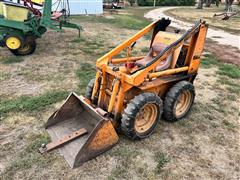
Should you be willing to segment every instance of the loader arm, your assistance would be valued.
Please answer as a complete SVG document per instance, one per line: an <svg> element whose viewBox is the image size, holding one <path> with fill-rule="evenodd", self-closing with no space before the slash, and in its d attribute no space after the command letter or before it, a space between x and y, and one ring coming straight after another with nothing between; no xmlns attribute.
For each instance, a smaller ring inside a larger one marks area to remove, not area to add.
<svg viewBox="0 0 240 180"><path fill-rule="evenodd" d="M125 41L112 50L108 53L103 56L97 60L96 66L101 69L103 65L109 65L107 64L111 61L112 57L116 55L124 49L132 45L132 43L133 43L139 39L143 36L145 35L155 27L161 20L157 20L146 27L144 28L132 37L129 39Z"/></svg>
<svg viewBox="0 0 240 180"><path fill-rule="evenodd" d="M124 80L129 84L133 86L137 86L141 84L148 75L150 71L153 71L159 63L172 53L187 40L195 35L197 35L201 28L205 31L204 35L203 33L204 38L205 38L206 30L203 29L206 26L205 23L200 21L195 24L191 29L186 32L176 41L168 46L149 63L145 66L140 68L134 72L130 74L126 74L119 71L117 72L111 67L107 65L112 62L112 57L117 54L137 40L153 29L161 20L157 20L159 21L154 22L145 28L140 31L128 40L124 42L108 53L99 59L98 59L96 64L99 70L100 69L101 70L106 69L106 73L112 74L112 75L116 76L121 79L124 75ZM188 70L187 66L179 70L184 70L184 71ZM124 60L119 62L124 62ZM126 63L127 59L125 59ZM131 59L135 60L134 58Z"/></svg>

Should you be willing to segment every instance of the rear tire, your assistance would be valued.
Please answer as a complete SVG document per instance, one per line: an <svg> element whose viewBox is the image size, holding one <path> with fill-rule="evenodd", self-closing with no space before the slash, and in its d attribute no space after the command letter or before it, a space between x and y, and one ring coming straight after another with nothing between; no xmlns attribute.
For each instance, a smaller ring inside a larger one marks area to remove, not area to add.
<svg viewBox="0 0 240 180"><path fill-rule="evenodd" d="M187 81L183 81L179 82L172 87L166 95L164 102L164 114L165 120L172 122L178 121L179 120L183 118L188 114L191 109L194 102L195 96L195 92L193 84Z"/></svg>
<svg viewBox="0 0 240 180"><path fill-rule="evenodd" d="M24 46L19 48L15 50L11 49L10 50L14 55L19 56L23 56L30 55L34 53L36 49L36 41L34 40L29 41L25 42L25 45Z"/></svg>
<svg viewBox="0 0 240 180"><path fill-rule="evenodd" d="M92 95L93 89L94 88L95 78L93 79L91 79L88 84L86 88L86 93L85 94L86 98L90 100Z"/></svg>
<svg viewBox="0 0 240 180"><path fill-rule="evenodd" d="M151 93L142 93L142 94L135 96L135 98L129 103L124 111L121 122L121 127L124 134L130 138L135 140L138 139L142 139L147 137L151 135L156 127L161 117L163 109L163 106L161 98L155 94Z"/></svg>

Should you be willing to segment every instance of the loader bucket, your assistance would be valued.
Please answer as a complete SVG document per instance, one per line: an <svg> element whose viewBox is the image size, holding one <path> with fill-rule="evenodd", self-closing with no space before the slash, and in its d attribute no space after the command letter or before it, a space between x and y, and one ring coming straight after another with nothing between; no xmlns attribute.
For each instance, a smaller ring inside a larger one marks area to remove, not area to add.
<svg viewBox="0 0 240 180"><path fill-rule="evenodd" d="M78 97L75 93L71 93L65 102L60 109L55 112L49 119L46 125L46 129L50 136L53 142L61 143L65 140L67 142L59 146L59 151L65 158L68 163L72 168L76 167L108 150L114 146L118 141L118 136L110 120L106 119L101 115L91 106L86 102L84 97ZM84 131L82 136L74 138L68 141L66 138L71 137L74 133L80 131L78 130L86 130L86 132Z"/></svg>

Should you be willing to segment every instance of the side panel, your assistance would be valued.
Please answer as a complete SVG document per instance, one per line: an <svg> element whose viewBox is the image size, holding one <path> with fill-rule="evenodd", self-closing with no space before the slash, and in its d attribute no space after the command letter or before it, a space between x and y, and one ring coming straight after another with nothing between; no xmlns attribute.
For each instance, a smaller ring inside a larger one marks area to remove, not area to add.
<svg viewBox="0 0 240 180"><path fill-rule="evenodd" d="M189 70L188 72L189 74L193 73L197 73L200 63L200 60L202 53L203 52L206 38L207 32L208 27L206 25L202 25L200 28L200 30L198 36L196 40L196 43L194 49L189 66Z"/></svg>
<svg viewBox="0 0 240 180"><path fill-rule="evenodd" d="M190 75L172 75L168 77L166 77L158 78L150 82L143 83L143 85L138 87L140 89L145 92L152 92L157 94L163 99L166 93L169 89L170 88L176 83L183 80L189 81L194 74Z"/></svg>

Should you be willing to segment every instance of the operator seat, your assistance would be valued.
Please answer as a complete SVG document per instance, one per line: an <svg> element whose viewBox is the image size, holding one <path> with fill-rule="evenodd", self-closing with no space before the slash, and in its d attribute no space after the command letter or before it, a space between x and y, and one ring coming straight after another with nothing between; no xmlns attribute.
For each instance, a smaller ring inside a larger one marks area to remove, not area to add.
<svg viewBox="0 0 240 180"><path fill-rule="evenodd" d="M143 67L147 65L147 64L153 60L153 58L154 58L164 50L168 45L161 43L156 43L154 44L153 44L150 50L147 55L148 56L146 56L141 60L137 61L136 64L139 67ZM160 63L156 68L155 70L158 71L162 71L168 69L170 67L172 59L172 54L168 56L165 60L160 62Z"/></svg>
<svg viewBox="0 0 240 180"><path fill-rule="evenodd" d="M163 51L163 50L174 42L178 40L181 36L182 35L174 33L159 31L154 38L154 40L149 52L148 53L143 59L136 61L135 65L136 64L139 67L143 67L145 66L153 60L153 58L154 58ZM155 71L162 71L170 68L174 68L176 63L176 56L178 56L180 52L181 46L179 49L178 47L177 53L174 52L168 56L165 60L161 61L157 67L156 67Z"/></svg>

